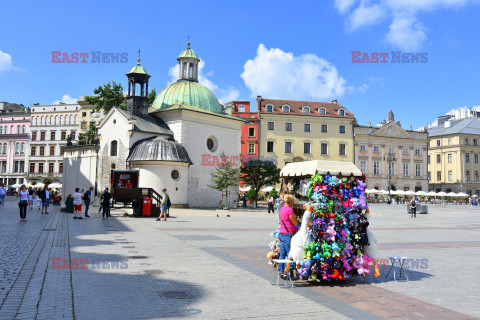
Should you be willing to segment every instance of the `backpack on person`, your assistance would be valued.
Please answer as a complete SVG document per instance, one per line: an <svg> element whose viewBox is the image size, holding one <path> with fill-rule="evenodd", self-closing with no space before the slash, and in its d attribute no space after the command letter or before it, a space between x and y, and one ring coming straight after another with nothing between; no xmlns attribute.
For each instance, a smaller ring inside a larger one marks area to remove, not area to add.
<svg viewBox="0 0 480 320"><path fill-rule="evenodd" d="M89 197L87 193L84 193L83 197L82 197L84 201L89 201Z"/></svg>
<svg viewBox="0 0 480 320"><path fill-rule="evenodd" d="M166 203L168 209L169 208L171 207L171 203L170 199L168 195L164 195L167 197Z"/></svg>

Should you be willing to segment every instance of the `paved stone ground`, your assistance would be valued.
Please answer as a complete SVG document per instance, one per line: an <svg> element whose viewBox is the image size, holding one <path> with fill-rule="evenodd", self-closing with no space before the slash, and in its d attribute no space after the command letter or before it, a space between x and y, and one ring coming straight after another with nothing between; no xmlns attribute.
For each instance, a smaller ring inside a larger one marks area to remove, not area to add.
<svg viewBox="0 0 480 320"><path fill-rule="evenodd" d="M386 269L382 269L382 276L351 279L344 284L310 286L298 280L294 289L281 289L269 284L274 271L266 262L267 245L271 240L269 234L278 224L276 217L257 210L229 211L172 209L169 222L124 217L121 210L113 210L115 217L104 221L94 210L92 218L79 221L51 206L50 215L42 215L35 209L28 212L27 222L19 222L16 201L10 200L0 210L0 319L153 319L162 317L212 319L288 319L349 319L472 319L480 316L478 258L480 251L480 210L469 207L430 207L431 214L410 218L403 207L380 205L371 207L372 215L371 228L382 243L381 256L384 260L390 255L404 255L412 259L426 259L419 265L410 263L407 272L410 281L394 281L391 275L385 280Z"/></svg>

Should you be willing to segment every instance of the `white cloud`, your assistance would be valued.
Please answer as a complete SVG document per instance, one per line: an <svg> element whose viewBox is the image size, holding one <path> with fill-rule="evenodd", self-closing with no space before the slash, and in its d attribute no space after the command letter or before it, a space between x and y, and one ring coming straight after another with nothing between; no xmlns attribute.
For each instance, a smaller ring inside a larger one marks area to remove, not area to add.
<svg viewBox="0 0 480 320"><path fill-rule="evenodd" d="M246 87L250 89L252 96L261 95L273 98L279 98L303 100L314 99L318 100L338 98L346 94L351 89L355 89L346 86L346 80L340 76L336 68L330 63L324 59L312 54L304 54L299 56L295 56L291 53L285 52L280 49L276 48L267 49L264 44L260 44L255 58L246 62L244 66L244 71L241 75L245 83Z"/></svg>
<svg viewBox="0 0 480 320"><path fill-rule="evenodd" d="M335 0L334 6L340 14L348 14L346 26L351 32L365 26L377 24L384 18L391 18L389 29L385 35L385 41L395 47L405 51L414 50L418 50L428 39L425 28L421 22L417 20L418 13L422 11L432 11L439 8L445 9L460 8L468 4L478 2L478 0L361 0L359 4L355 7L357 1L349 0Z"/></svg>
<svg viewBox="0 0 480 320"><path fill-rule="evenodd" d="M53 104L60 104L60 102L62 102L68 104L73 104L77 103L77 98L70 97L68 94L66 94L62 96L61 100L57 100L52 103Z"/></svg>
<svg viewBox="0 0 480 320"><path fill-rule="evenodd" d="M227 89L223 89L219 87L208 78L209 77L213 76L214 72L215 71L211 70L205 73L205 63L203 60L199 62L198 69L198 77L199 83L203 85L213 92L217 97L219 101L223 104L229 101L237 99L240 95L240 91L232 87L228 87ZM179 66L177 63L175 66L170 68L169 71L170 79L169 84L170 84L178 80L179 70Z"/></svg>
<svg viewBox="0 0 480 320"><path fill-rule="evenodd" d="M16 71L20 71L22 70L13 65L12 58L10 55L0 50L0 74L7 73L5 72L16 70Z"/></svg>

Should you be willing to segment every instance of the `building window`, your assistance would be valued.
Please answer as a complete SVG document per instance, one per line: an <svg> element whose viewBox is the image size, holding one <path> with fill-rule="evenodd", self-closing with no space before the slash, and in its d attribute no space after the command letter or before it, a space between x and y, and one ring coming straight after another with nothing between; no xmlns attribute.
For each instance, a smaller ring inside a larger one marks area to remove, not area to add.
<svg viewBox="0 0 480 320"><path fill-rule="evenodd" d="M447 154L447 159L448 163L452 163L452 154ZM437 157L438 159L438 154Z"/></svg>
<svg viewBox="0 0 480 320"><path fill-rule="evenodd" d="M380 175L380 162L378 161L374 161L373 164L373 175Z"/></svg>
<svg viewBox="0 0 480 320"><path fill-rule="evenodd" d="M421 164L417 164L419 163L415 164L415 175L416 177L420 177L421 175Z"/></svg>
<svg viewBox="0 0 480 320"><path fill-rule="evenodd" d="M328 153L328 144L326 143L321 143L321 154L323 155L327 155Z"/></svg>
<svg viewBox="0 0 480 320"><path fill-rule="evenodd" d="M24 166L24 161L15 161L14 166L14 172L19 173L24 172L25 167Z"/></svg>
<svg viewBox="0 0 480 320"><path fill-rule="evenodd" d="M43 156L45 155L45 146L40 146L40 154L38 155Z"/></svg>
<svg viewBox="0 0 480 320"><path fill-rule="evenodd" d="M117 156L118 152L118 142L115 140L111 142L110 155L111 156ZM207 146L208 144L208 139L207 141Z"/></svg>
<svg viewBox="0 0 480 320"><path fill-rule="evenodd" d="M177 170L172 170L171 174L171 178L176 181L179 180L179 171Z"/></svg>
<svg viewBox="0 0 480 320"><path fill-rule="evenodd" d="M310 114L310 107L306 106L305 105L302 109L302 113L305 114Z"/></svg>
<svg viewBox="0 0 480 320"><path fill-rule="evenodd" d="M1 172L4 173L6 172L6 166L7 162L5 161L1 161Z"/></svg>
<svg viewBox="0 0 480 320"><path fill-rule="evenodd" d="M322 124L321 127L321 131L322 133L326 133L328 132L328 128L326 124Z"/></svg>
<svg viewBox="0 0 480 320"><path fill-rule="evenodd" d="M403 164L403 176L409 176L409 163L405 162Z"/></svg>
<svg viewBox="0 0 480 320"><path fill-rule="evenodd" d="M373 152L375 153L379 153L379 147L377 144L375 147L374 145Z"/></svg>
<svg viewBox="0 0 480 320"><path fill-rule="evenodd" d="M63 162L60 162L59 165L59 173L63 173Z"/></svg>
<svg viewBox="0 0 480 320"><path fill-rule="evenodd" d="M21 132L21 126L19 125L17 125L17 134L20 134Z"/></svg>
<svg viewBox="0 0 480 320"><path fill-rule="evenodd" d="M364 145L360 145L360 151L362 152L366 152L366 146Z"/></svg>
<svg viewBox="0 0 480 320"><path fill-rule="evenodd" d="M389 175L391 176L395 176L395 163L391 162L389 162L388 165L389 171Z"/></svg>
<svg viewBox="0 0 480 320"><path fill-rule="evenodd" d="M466 153L465 156L465 162L469 162L469 157L470 159L469 153Z"/></svg>
<svg viewBox="0 0 480 320"><path fill-rule="evenodd" d="M309 143L304 143L304 154L310 154L311 152L311 144Z"/></svg>
<svg viewBox="0 0 480 320"><path fill-rule="evenodd" d="M22 133L25 134L26 133L26 129L25 125L22 125Z"/></svg>
<svg viewBox="0 0 480 320"><path fill-rule="evenodd" d="M473 139L473 145L476 146L477 146L477 139Z"/></svg>
<svg viewBox="0 0 480 320"><path fill-rule="evenodd" d="M40 134L40 141L45 141L46 132L45 131L41 131Z"/></svg>
<svg viewBox="0 0 480 320"><path fill-rule="evenodd" d="M474 173L475 177L475 181L479 181L479 175L478 171L475 171Z"/></svg>
<svg viewBox="0 0 480 320"><path fill-rule="evenodd" d="M346 145L344 144L339 144L339 155L346 155Z"/></svg>
<svg viewBox="0 0 480 320"><path fill-rule="evenodd" d="M448 138L447 142L448 146L449 144L450 146L452 141L451 138Z"/></svg>
<svg viewBox="0 0 480 320"><path fill-rule="evenodd" d="M271 105L267 105L266 108L267 112L273 112L273 106Z"/></svg>
<svg viewBox="0 0 480 320"><path fill-rule="evenodd" d="M292 131L292 123L286 123L285 126L285 130L288 131Z"/></svg>
<svg viewBox="0 0 480 320"><path fill-rule="evenodd" d="M31 156L35 156L36 154L36 146L31 146Z"/></svg>
<svg viewBox="0 0 480 320"><path fill-rule="evenodd" d="M345 110L341 109L339 111L339 115L341 116L345 116Z"/></svg>
<svg viewBox="0 0 480 320"><path fill-rule="evenodd" d="M464 144L467 145L469 145L469 138L465 138L464 140Z"/></svg>
<svg viewBox="0 0 480 320"><path fill-rule="evenodd" d="M23 154L24 154L25 150L25 143L21 143L20 149L20 153Z"/></svg>
<svg viewBox="0 0 480 320"><path fill-rule="evenodd" d="M241 104L239 105L238 106L238 112L245 112L245 105Z"/></svg>
<svg viewBox="0 0 480 320"><path fill-rule="evenodd" d="M36 132L32 132L31 135L32 142L33 141L37 140L36 139L36 135L37 133Z"/></svg>
<svg viewBox="0 0 480 320"><path fill-rule="evenodd" d="M248 127L248 136L251 137L255 137L255 129L254 127L250 127L249 129Z"/></svg>
<svg viewBox="0 0 480 320"><path fill-rule="evenodd" d="M466 173L466 181L470 181L470 171L467 170Z"/></svg>
<svg viewBox="0 0 480 320"><path fill-rule="evenodd" d="M20 152L20 144L17 142L15 145L15 154L19 154Z"/></svg>
<svg viewBox="0 0 480 320"><path fill-rule="evenodd" d="M427 172L427 177L428 181L431 181L431 172L429 172L431 171Z"/></svg>
<svg viewBox="0 0 480 320"><path fill-rule="evenodd" d="M477 163L478 163L478 154L474 154L474 162Z"/></svg>
<svg viewBox="0 0 480 320"><path fill-rule="evenodd" d="M39 173L43 173L44 171L44 163L39 163L38 167L38 171Z"/></svg>
<svg viewBox="0 0 480 320"><path fill-rule="evenodd" d="M0 134L3 134L3 126L0 126Z"/></svg>
<svg viewBox="0 0 480 320"><path fill-rule="evenodd" d="M51 156L55 155L55 146L50 146L50 155L53 155Z"/></svg>
<svg viewBox="0 0 480 320"><path fill-rule="evenodd" d="M267 130L274 130L274 122L267 122Z"/></svg>
<svg viewBox="0 0 480 320"><path fill-rule="evenodd" d="M290 107L288 106L283 106L282 109L283 113L290 113Z"/></svg>
<svg viewBox="0 0 480 320"><path fill-rule="evenodd" d="M339 128L339 133L345 133L345 126L344 125L340 125Z"/></svg>
<svg viewBox="0 0 480 320"><path fill-rule="evenodd" d="M249 143L248 146L248 153L251 154L255 154L255 143Z"/></svg>
<svg viewBox="0 0 480 320"><path fill-rule="evenodd" d="M439 154L437 154L436 158L436 162L439 163L441 163L441 155Z"/></svg>
<svg viewBox="0 0 480 320"><path fill-rule="evenodd" d="M82 117L85 118L87 114L86 112L82 112Z"/></svg>
<svg viewBox="0 0 480 320"><path fill-rule="evenodd" d="M403 148L403 153L404 155L408 155L409 153L408 148Z"/></svg>
<svg viewBox="0 0 480 320"><path fill-rule="evenodd" d="M35 163L30 163L30 167L29 171L30 173L34 173L35 171Z"/></svg>
<svg viewBox="0 0 480 320"><path fill-rule="evenodd" d="M435 141L438 143L436 143L438 147L439 145L440 147L440 140Z"/></svg>
<svg viewBox="0 0 480 320"><path fill-rule="evenodd" d="M6 154L7 152L7 145L5 142L3 145L3 154Z"/></svg>
<svg viewBox="0 0 480 320"><path fill-rule="evenodd" d="M62 131L61 134L61 140L64 141L66 140L66 131Z"/></svg>
<svg viewBox="0 0 480 320"><path fill-rule="evenodd" d="M310 128L311 130L310 124L304 124L304 132L310 132L311 131Z"/></svg>
<svg viewBox="0 0 480 320"><path fill-rule="evenodd" d="M81 128L82 130L86 130L87 121L86 123L86 121L82 121L81 124Z"/></svg>
<svg viewBox="0 0 480 320"><path fill-rule="evenodd" d="M441 179L441 171L437 171L437 181L441 181L442 177ZM451 172L450 170L448 174L449 176L449 181L451 181L450 176L451 176Z"/></svg>
<svg viewBox="0 0 480 320"><path fill-rule="evenodd" d="M291 153L292 151L292 142L285 142L285 153Z"/></svg>
<svg viewBox="0 0 480 320"><path fill-rule="evenodd" d="M360 169L362 173L366 173L366 162L365 160L361 160L360 163Z"/></svg>
<svg viewBox="0 0 480 320"><path fill-rule="evenodd" d="M56 137L56 132L55 131L51 131L51 136L50 140L55 141Z"/></svg>
<svg viewBox="0 0 480 320"><path fill-rule="evenodd" d="M415 149L415 155L420 155L421 153L420 154L420 149L416 148L418 149Z"/></svg>
<svg viewBox="0 0 480 320"><path fill-rule="evenodd" d="M274 152L274 142L272 141L267 141L267 152Z"/></svg>
<svg viewBox="0 0 480 320"><path fill-rule="evenodd" d="M50 173L54 173L54 163L49 163L49 167L48 172Z"/></svg>
<svg viewBox="0 0 480 320"><path fill-rule="evenodd" d="M76 138L76 131L71 131L70 136L72 140L75 140Z"/></svg>

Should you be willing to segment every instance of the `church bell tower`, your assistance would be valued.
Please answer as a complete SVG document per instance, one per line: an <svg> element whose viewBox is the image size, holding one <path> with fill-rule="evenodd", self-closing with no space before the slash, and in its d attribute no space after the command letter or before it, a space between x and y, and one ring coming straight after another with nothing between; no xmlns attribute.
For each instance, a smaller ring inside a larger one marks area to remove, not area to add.
<svg viewBox="0 0 480 320"><path fill-rule="evenodd" d="M187 49L184 50L177 59L179 63L179 81L185 80L190 81L198 82L198 65L200 60L194 50L190 48L190 41L187 44Z"/></svg>
<svg viewBox="0 0 480 320"><path fill-rule="evenodd" d="M140 64L140 57L136 66L132 68L130 72L126 74L128 81L128 94L126 98L127 110L132 114L141 117L145 117L148 113L148 83L150 76L146 71Z"/></svg>

